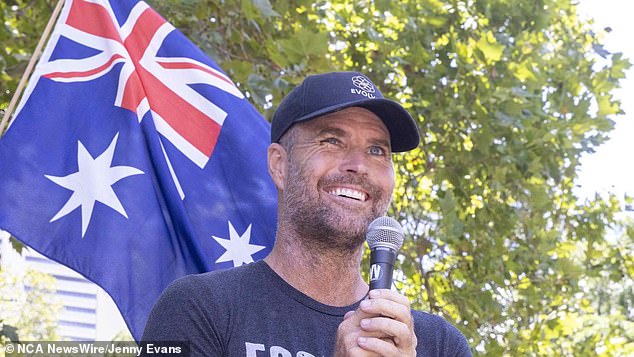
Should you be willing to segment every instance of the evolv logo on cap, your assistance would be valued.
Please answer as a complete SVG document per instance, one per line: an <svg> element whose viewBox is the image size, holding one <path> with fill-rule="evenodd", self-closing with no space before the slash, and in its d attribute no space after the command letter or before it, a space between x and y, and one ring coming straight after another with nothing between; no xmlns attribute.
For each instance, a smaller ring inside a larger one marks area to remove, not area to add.
<svg viewBox="0 0 634 357"><path fill-rule="evenodd" d="M372 82L371 82L366 78L362 76L353 76L352 79L352 84L358 88L351 88L351 94L359 94L372 99L377 97L373 94L377 91L376 90Z"/></svg>

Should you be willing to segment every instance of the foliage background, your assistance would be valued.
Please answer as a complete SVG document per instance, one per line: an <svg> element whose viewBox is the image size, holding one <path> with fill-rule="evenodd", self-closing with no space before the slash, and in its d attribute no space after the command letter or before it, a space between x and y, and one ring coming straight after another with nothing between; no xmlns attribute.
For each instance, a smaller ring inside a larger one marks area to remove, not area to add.
<svg viewBox="0 0 634 357"><path fill-rule="evenodd" d="M401 102L416 117L424 141L419 150L396 156L398 185L391 211L407 228L407 241L402 251L400 287L411 298L416 308L443 315L466 334L475 354L521 356L624 356L634 354L634 228L625 210L632 198L610 195L581 199L573 192L582 153L590 153L608 137L615 115L621 114L620 104L612 96L630 63L619 53L608 53L601 44L601 33L592 32L590 24L578 19L574 0L420 0L328 1L278 0L149 0L151 4L222 67L266 118L270 118L281 98L308 74L332 70L361 70L376 82L385 95ZM5 108L55 1L51 0L8 0L0 3L0 34L0 108Z"/></svg>
<svg viewBox="0 0 634 357"><path fill-rule="evenodd" d="M16 342L18 338L22 341L49 341L59 340L59 336L56 331L58 315L62 305L53 295L56 289L56 280L50 275L31 270L17 271L9 269L3 269L0 273L0 344L10 341Z"/></svg>

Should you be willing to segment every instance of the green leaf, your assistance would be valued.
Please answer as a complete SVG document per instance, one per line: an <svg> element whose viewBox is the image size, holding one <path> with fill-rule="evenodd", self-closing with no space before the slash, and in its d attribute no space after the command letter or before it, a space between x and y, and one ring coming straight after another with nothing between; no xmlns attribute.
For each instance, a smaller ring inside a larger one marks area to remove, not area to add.
<svg viewBox="0 0 634 357"><path fill-rule="evenodd" d="M278 17L281 15L274 11L272 6L269 0L253 0L254 5L265 18L274 17Z"/></svg>
<svg viewBox="0 0 634 357"><path fill-rule="evenodd" d="M243 14L247 19L251 20L256 18L259 14L253 0L241 0L241 9Z"/></svg>
<svg viewBox="0 0 634 357"><path fill-rule="evenodd" d="M324 33L319 33L304 29L300 29L293 37L279 41L282 53L287 56L287 62L292 63L300 63L307 60L310 57L314 57L325 56L328 49L328 36Z"/></svg>
<svg viewBox="0 0 634 357"><path fill-rule="evenodd" d="M518 65L510 64L510 67L514 67L514 71L513 72L516 77L517 78L521 81L523 82L527 80L535 80L536 78L534 73L533 68L530 68L531 64L526 62L524 62Z"/></svg>
<svg viewBox="0 0 634 357"><path fill-rule="evenodd" d="M25 247L23 243L15 238L16 237L11 236L9 239L10 242L12 247L18 254L22 254L22 252Z"/></svg>
<svg viewBox="0 0 634 357"><path fill-rule="evenodd" d="M598 97L597 96L598 112L598 116L606 116L615 114L619 113L620 108L618 103L612 100L612 95L603 95Z"/></svg>
<svg viewBox="0 0 634 357"><path fill-rule="evenodd" d="M480 37L476 44L477 48L481 51L487 63L491 63L499 61L502 57L504 50L504 45L498 43L491 31L488 31Z"/></svg>

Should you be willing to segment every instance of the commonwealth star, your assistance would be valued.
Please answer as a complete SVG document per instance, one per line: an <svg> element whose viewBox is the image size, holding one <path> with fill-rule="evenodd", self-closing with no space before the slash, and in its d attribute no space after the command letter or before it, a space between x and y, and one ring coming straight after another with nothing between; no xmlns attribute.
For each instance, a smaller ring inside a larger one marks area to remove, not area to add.
<svg viewBox="0 0 634 357"><path fill-rule="evenodd" d="M44 176L56 184L74 192L69 199L50 221L55 221L65 216L81 205L82 229L82 238L84 237L91 219L95 203L98 201L115 210L126 218L128 218L126 211L112 188L113 184L124 178L134 175L143 174L141 170L128 166L119 166L111 167L113 157L118 137L117 133L108 148L96 158L92 157L82 143L78 140L78 171L62 177L48 175Z"/></svg>

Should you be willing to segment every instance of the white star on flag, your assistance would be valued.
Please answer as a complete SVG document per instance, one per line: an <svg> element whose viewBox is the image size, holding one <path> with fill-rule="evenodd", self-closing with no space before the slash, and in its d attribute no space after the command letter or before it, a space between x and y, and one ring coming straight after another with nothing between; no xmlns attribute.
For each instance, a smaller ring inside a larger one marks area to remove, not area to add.
<svg viewBox="0 0 634 357"><path fill-rule="evenodd" d="M226 249L226 252L216 260L216 263L231 261L233 261L234 268L254 261L252 255L265 248L264 246L250 244L251 225L249 225L245 232L241 235L238 234L230 221L228 222L230 239L228 239L212 236L220 245Z"/></svg>
<svg viewBox="0 0 634 357"><path fill-rule="evenodd" d="M82 239L85 234L92 216L95 201L98 201L110 207L128 219L126 212L111 186L120 180L129 176L143 174L141 170L128 166L120 166L110 167L118 138L118 132L108 147L98 158L93 158L82 143L78 140L78 171L62 177L43 175L58 185L74 192L61 209L49 222L55 221L67 215L81 205L82 229Z"/></svg>

